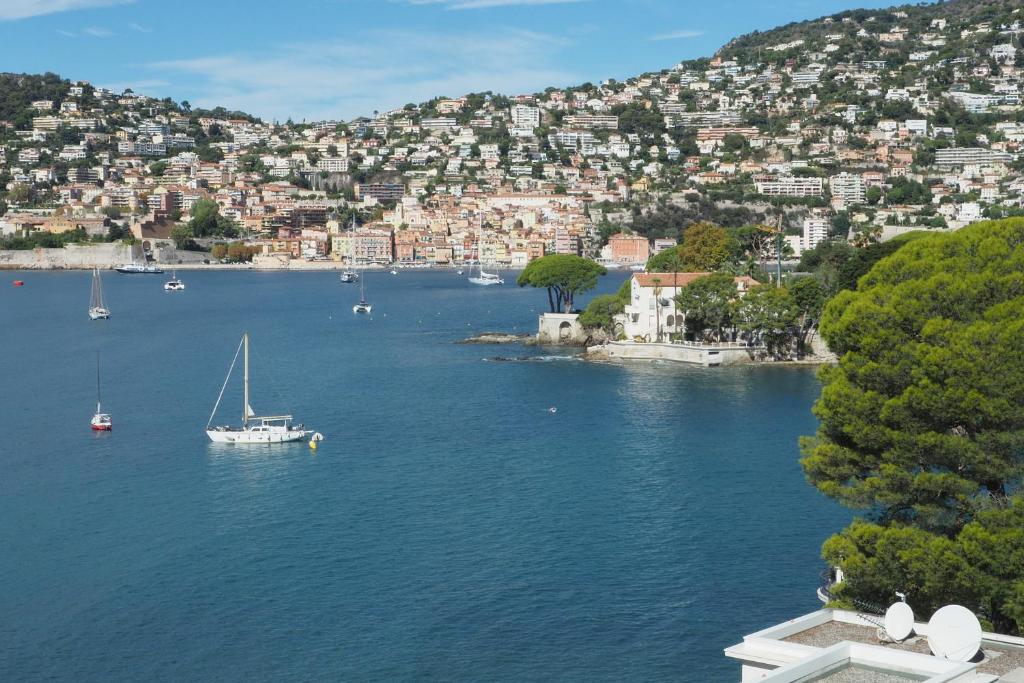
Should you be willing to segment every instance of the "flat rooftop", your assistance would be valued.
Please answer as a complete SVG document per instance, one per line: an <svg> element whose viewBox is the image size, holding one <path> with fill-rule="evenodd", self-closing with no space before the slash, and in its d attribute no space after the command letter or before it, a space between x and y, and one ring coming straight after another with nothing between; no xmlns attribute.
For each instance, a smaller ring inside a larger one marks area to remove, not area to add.
<svg viewBox="0 0 1024 683"><path fill-rule="evenodd" d="M845 641L928 655L931 653L925 636L917 635L898 643L878 638L878 626L835 621L829 621L792 634L780 639L781 641L820 648L827 648ZM984 640L982 644L983 659L977 662L977 672L997 676L1006 681L1020 681L1024 683L1024 647ZM1002 678L1012 674L1009 678Z"/></svg>

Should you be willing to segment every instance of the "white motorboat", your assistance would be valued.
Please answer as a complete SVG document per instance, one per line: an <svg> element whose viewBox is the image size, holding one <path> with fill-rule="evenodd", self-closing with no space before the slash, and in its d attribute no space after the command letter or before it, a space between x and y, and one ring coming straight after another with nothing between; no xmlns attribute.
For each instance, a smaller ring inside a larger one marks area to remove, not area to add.
<svg viewBox="0 0 1024 683"><path fill-rule="evenodd" d="M164 284L164 289L167 291L182 291L186 288L183 282L177 278L176 273L172 270L172 278Z"/></svg>
<svg viewBox="0 0 1024 683"><path fill-rule="evenodd" d="M344 271L340 276L340 281L343 283L356 283L359 279L359 274L354 271Z"/></svg>
<svg viewBox="0 0 1024 683"><path fill-rule="evenodd" d="M153 265L132 263L133 264L125 264L117 267L115 271L125 274L162 274L164 271L158 267Z"/></svg>
<svg viewBox="0 0 1024 683"><path fill-rule="evenodd" d="M236 352L206 428L206 434L214 443L243 444L273 444L299 441L312 432L304 429L302 424L294 425L292 415L257 416L251 408L249 400L249 335L245 332ZM225 426L211 427L214 418L240 353L244 348L244 363L243 415L241 427Z"/></svg>
<svg viewBox="0 0 1024 683"><path fill-rule="evenodd" d="M488 273L483 270L482 256L483 234L483 216L481 212L480 216L477 248L477 257L474 262L477 267L477 274L473 275L473 266L471 265L468 279L470 283L478 285L501 285L505 283L498 273Z"/></svg>
<svg viewBox="0 0 1024 683"><path fill-rule="evenodd" d="M97 398L96 412L91 420L91 429L94 431L112 431L112 419L110 415L102 412L101 404L100 385L100 372L99 353L97 350L97 372L96 376Z"/></svg>
<svg viewBox="0 0 1024 683"><path fill-rule="evenodd" d="M91 299L88 313L91 320L109 319L111 314L103 300L102 287L98 268L94 268L93 273L92 282Z"/></svg>

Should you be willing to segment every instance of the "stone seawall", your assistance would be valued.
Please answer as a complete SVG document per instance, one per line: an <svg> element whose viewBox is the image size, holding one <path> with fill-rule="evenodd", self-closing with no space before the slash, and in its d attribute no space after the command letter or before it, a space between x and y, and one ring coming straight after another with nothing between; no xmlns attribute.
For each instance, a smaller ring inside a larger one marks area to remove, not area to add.
<svg viewBox="0 0 1024 683"><path fill-rule="evenodd" d="M756 356L764 347L753 347L730 344L698 345L670 343L641 343L626 341L616 341L588 348L589 356L595 360L663 360L705 366L733 365L754 362Z"/></svg>
<svg viewBox="0 0 1024 683"><path fill-rule="evenodd" d="M43 270L88 269L96 268L107 269L132 261L132 246L120 243L105 243L92 245L69 245L64 248L39 248L31 250L0 250L0 270Z"/></svg>

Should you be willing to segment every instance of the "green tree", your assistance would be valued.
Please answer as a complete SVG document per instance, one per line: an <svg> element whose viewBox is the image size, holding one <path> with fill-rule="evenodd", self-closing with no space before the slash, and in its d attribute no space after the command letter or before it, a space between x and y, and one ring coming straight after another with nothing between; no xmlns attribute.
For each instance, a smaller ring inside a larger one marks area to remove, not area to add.
<svg viewBox="0 0 1024 683"><path fill-rule="evenodd" d="M237 227L231 219L220 215L219 206L215 201L208 199L199 199L191 208L188 226L194 237L221 236L232 237L238 234Z"/></svg>
<svg viewBox="0 0 1024 683"><path fill-rule="evenodd" d="M551 312L558 313L565 311L572 311L575 295L592 289L597 285L598 277L607 274L607 269L591 260L568 254L550 254L530 262L517 279L519 287L528 286L547 289Z"/></svg>
<svg viewBox="0 0 1024 683"><path fill-rule="evenodd" d="M793 338L796 324L799 314L799 309L788 289L771 285L762 285L752 289L735 303L735 314L739 329L749 334L752 340L763 342L770 356L777 357L783 353Z"/></svg>
<svg viewBox="0 0 1024 683"><path fill-rule="evenodd" d="M194 235L191 228L188 224L180 224L171 229L171 238L174 242L177 249L186 249L194 244Z"/></svg>
<svg viewBox="0 0 1024 683"><path fill-rule="evenodd" d="M886 604L897 591L903 592L918 614L929 614L947 603L962 604L977 613L985 626L1001 633L1018 634L1024 631L1024 581L1020 573L1021 559L1024 555L1024 500L1018 497L1006 508L983 511L954 536L950 537L905 525L886 526L859 520L825 542L821 555L830 563L843 569L845 580L833 588L833 600L838 606L855 607L856 601Z"/></svg>
<svg viewBox="0 0 1024 683"><path fill-rule="evenodd" d="M736 286L734 277L726 273L715 273L695 280L681 289L675 297L677 309L684 315L686 332L698 339L710 332L714 339L721 339L723 332L731 323L733 308L732 302L736 297Z"/></svg>
<svg viewBox="0 0 1024 683"><path fill-rule="evenodd" d="M719 269L729 258L733 250L733 242L726 230L712 223L702 222L690 226L684 233L679 253L683 268L688 271L699 272L713 271Z"/></svg>
<svg viewBox="0 0 1024 683"><path fill-rule="evenodd" d="M822 393L813 410L821 422L816 437L802 439L802 466L809 481L825 494L850 507L873 511L882 521L898 521L945 533L957 531L991 500L1002 500L1020 487L1024 466L1024 365L1024 218L975 224L958 232L915 239L879 262L859 282L857 291L843 291L825 306L820 325L821 334L840 359L838 366L821 371Z"/></svg>
<svg viewBox="0 0 1024 683"><path fill-rule="evenodd" d="M603 330L610 335L614 335L615 325L615 316L622 313L627 301L615 294L598 296L591 300L584 312L579 316L579 321L582 326L589 329L598 328Z"/></svg>

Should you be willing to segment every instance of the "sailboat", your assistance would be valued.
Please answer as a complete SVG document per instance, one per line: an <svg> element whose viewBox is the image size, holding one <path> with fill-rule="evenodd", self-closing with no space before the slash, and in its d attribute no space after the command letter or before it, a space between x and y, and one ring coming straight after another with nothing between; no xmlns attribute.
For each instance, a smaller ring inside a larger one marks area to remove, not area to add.
<svg viewBox="0 0 1024 683"><path fill-rule="evenodd" d="M214 443L253 444L268 444L292 442L301 440L312 431L305 430L301 424L293 427L291 415L268 416L260 417L255 414L250 405L249 398L250 389L249 372L249 334L244 333L206 427L206 434ZM210 428L240 353L244 349L244 364L243 414L241 427L221 426Z"/></svg>
<svg viewBox="0 0 1024 683"><path fill-rule="evenodd" d="M372 305L366 302L365 296L364 279L360 278L359 280L360 284L360 301L353 306L353 313L362 313L369 314L372 310Z"/></svg>
<svg viewBox="0 0 1024 683"><path fill-rule="evenodd" d="M101 406L100 383L100 371L99 352L97 351L96 361L97 360L96 386L97 390L97 401L96 412L91 421L91 427L93 431L112 431L112 420L110 415L102 412Z"/></svg>
<svg viewBox="0 0 1024 683"><path fill-rule="evenodd" d="M111 313L104 303L103 299L101 282L98 268L94 268L93 271L91 297L89 312L90 319L94 320L110 318Z"/></svg>
<svg viewBox="0 0 1024 683"><path fill-rule="evenodd" d="M353 215L350 231L349 250L349 268L341 274L340 279L341 283L354 283L360 280L359 273L351 268L354 261L354 240L355 218Z"/></svg>
<svg viewBox="0 0 1024 683"><path fill-rule="evenodd" d="M182 291L186 288L183 282L176 277L176 272L172 270L172 278L164 284L164 289L167 291Z"/></svg>
<svg viewBox="0 0 1024 683"><path fill-rule="evenodd" d="M473 265L470 266L470 273L468 279L470 283L478 285L500 285L505 283L498 273L488 273L483 270L482 257L483 233L483 216L481 212L480 216L476 265L478 270L476 276L473 275Z"/></svg>

